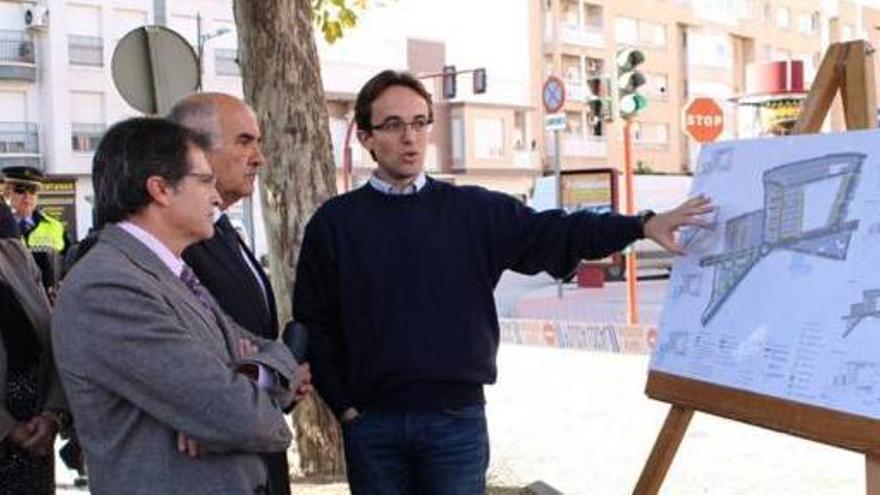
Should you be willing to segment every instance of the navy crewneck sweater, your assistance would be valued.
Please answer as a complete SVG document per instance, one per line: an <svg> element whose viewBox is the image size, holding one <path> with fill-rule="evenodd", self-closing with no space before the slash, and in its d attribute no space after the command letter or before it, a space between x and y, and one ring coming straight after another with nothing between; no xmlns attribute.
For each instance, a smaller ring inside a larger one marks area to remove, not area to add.
<svg viewBox="0 0 880 495"><path fill-rule="evenodd" d="M324 399L337 414L352 406L359 410L423 411L483 403L482 385L495 382L499 331L493 291L504 269L530 274L546 271L557 278L570 274L580 259L601 258L620 250L642 235L638 218L613 214L597 215L585 212L570 214L555 210L537 213L510 196L476 187L456 186L430 179L418 193L407 195L386 195L367 185L326 202L308 223L299 262L294 297L294 317L309 329L309 355L314 383Z"/></svg>

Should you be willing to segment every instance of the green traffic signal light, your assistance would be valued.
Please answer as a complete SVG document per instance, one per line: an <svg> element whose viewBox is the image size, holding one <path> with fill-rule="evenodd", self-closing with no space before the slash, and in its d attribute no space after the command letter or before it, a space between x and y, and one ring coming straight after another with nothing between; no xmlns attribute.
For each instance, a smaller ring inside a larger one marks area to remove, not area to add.
<svg viewBox="0 0 880 495"><path fill-rule="evenodd" d="M624 96L620 99L619 106L620 115L625 118L637 114L647 106L647 98L640 94L636 93L632 93Z"/></svg>
<svg viewBox="0 0 880 495"><path fill-rule="evenodd" d="M617 103L619 114L622 118L631 118L647 106L647 98L637 92L647 81L646 77L636 68L645 61L645 54L637 49L625 48L617 52L616 60L617 71L616 86L618 99Z"/></svg>

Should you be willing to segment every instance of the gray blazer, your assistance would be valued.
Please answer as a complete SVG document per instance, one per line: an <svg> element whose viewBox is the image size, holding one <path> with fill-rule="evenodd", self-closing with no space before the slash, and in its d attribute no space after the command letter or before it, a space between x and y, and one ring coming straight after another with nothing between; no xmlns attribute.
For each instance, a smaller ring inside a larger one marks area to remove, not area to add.
<svg viewBox="0 0 880 495"><path fill-rule="evenodd" d="M0 240L0 280L9 286L33 326L42 349L40 357L40 381L38 389L44 394L40 397L41 409L68 410L51 352L50 329L51 309L41 282L41 274L30 252L19 238L6 238ZM0 441L3 441L18 421L10 414L3 402L6 393L7 373L7 352L0 338Z"/></svg>
<svg viewBox="0 0 880 495"><path fill-rule="evenodd" d="M253 359L276 370L294 386L298 383L297 364L285 346L276 342L256 339L231 321L224 313L208 311L153 252L118 226L107 225L92 250L75 265L63 283L52 322L55 355L89 468L90 487L93 494L260 494L266 482L265 466L257 453L285 451L291 439L279 401L233 370L236 363L238 338L246 336L256 341L261 352ZM177 451L176 434L181 431L199 442L208 453L194 460Z"/></svg>

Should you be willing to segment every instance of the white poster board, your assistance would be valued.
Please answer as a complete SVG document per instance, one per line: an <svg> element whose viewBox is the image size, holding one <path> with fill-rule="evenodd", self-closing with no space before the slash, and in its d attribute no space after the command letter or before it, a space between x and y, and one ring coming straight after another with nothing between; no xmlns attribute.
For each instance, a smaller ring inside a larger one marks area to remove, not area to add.
<svg viewBox="0 0 880 495"><path fill-rule="evenodd" d="M718 207L711 230L689 229L682 233L688 255L675 261L651 365L652 370L783 399L880 419L880 196L880 132L872 130L833 134L799 136L720 143L703 147L690 195L707 194Z"/></svg>

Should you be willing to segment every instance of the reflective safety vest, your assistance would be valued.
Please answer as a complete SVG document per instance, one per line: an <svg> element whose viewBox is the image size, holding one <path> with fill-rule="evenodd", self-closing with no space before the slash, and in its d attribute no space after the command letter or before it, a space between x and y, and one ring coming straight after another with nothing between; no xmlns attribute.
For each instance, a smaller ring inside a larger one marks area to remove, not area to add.
<svg viewBox="0 0 880 495"><path fill-rule="evenodd" d="M40 220L31 231L26 234L25 241L28 247L32 249L41 247L50 248L58 252L65 250L65 232L64 225L59 221L41 212L40 215Z"/></svg>

